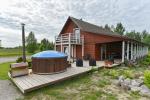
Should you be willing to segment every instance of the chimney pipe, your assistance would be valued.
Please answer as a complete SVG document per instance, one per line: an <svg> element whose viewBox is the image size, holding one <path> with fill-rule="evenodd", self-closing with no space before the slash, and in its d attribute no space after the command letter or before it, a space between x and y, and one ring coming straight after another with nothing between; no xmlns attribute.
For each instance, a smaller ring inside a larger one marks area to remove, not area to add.
<svg viewBox="0 0 150 100"><path fill-rule="evenodd" d="M22 29L22 46L23 58L23 62L26 62L26 55L25 50L26 52L25 47L25 29L24 28L25 24L23 23L21 23Z"/></svg>

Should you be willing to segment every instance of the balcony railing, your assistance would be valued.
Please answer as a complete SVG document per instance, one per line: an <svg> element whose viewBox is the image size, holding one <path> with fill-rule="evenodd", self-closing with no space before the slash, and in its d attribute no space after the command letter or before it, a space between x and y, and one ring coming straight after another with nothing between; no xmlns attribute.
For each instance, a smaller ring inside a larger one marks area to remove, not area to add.
<svg viewBox="0 0 150 100"><path fill-rule="evenodd" d="M76 34L70 33L66 33L64 34L60 34L62 35L55 36L55 41L56 45L65 44L70 44L68 43L73 44L82 44L84 40L84 37L82 36L77 36Z"/></svg>

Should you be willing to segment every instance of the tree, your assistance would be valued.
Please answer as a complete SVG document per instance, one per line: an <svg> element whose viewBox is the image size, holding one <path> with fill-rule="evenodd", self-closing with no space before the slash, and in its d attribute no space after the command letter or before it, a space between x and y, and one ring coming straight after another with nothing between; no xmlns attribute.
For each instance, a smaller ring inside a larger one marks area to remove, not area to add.
<svg viewBox="0 0 150 100"><path fill-rule="evenodd" d="M53 42L49 42L48 40L44 38L45 39L41 40L40 49L41 51L48 50L53 50L54 49L54 45Z"/></svg>
<svg viewBox="0 0 150 100"><path fill-rule="evenodd" d="M147 39L148 34L149 35L147 31L145 30L143 30L141 34L142 42L146 37Z"/></svg>
<svg viewBox="0 0 150 100"><path fill-rule="evenodd" d="M141 35L141 33L140 32L136 32L135 30L130 31L132 32L127 32L125 35L129 37L138 41L141 41L142 40Z"/></svg>
<svg viewBox="0 0 150 100"><path fill-rule="evenodd" d="M110 30L111 32L111 29L108 24L105 24L104 28L107 30Z"/></svg>
<svg viewBox="0 0 150 100"><path fill-rule="evenodd" d="M148 34L143 40L143 42L149 45L149 49L150 47L150 34Z"/></svg>
<svg viewBox="0 0 150 100"><path fill-rule="evenodd" d="M142 40L141 37L141 33L140 32L136 32L135 37L136 40L141 41Z"/></svg>
<svg viewBox="0 0 150 100"><path fill-rule="evenodd" d="M125 36L126 34L126 36L131 38L134 39L135 39L135 34L136 34L135 30L134 30L130 32L126 32Z"/></svg>
<svg viewBox="0 0 150 100"><path fill-rule="evenodd" d="M28 52L30 53L34 53L37 49L37 39L35 37L33 32L30 32L27 38L26 39L26 47Z"/></svg>
<svg viewBox="0 0 150 100"><path fill-rule="evenodd" d="M117 23L116 28L114 28L114 32L115 32L121 35L124 35L125 29L122 24L123 23Z"/></svg>

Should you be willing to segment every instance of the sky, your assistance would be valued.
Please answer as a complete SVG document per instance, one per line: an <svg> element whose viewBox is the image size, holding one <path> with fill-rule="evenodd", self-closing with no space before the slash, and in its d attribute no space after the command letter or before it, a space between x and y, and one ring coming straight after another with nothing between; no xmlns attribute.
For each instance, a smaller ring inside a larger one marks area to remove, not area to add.
<svg viewBox="0 0 150 100"><path fill-rule="evenodd" d="M25 23L25 30L26 36L28 35L30 31L34 32L35 35L39 43L43 38L47 38L50 41L54 41L54 36L59 34L69 15L70 16L80 19L82 18L83 20L100 26L104 26L105 24L112 25L116 25L116 23L120 22L123 24L127 31L135 30L140 32L145 29L150 32L150 0L0 0L0 40L2 40L2 46L5 47L13 47L21 45L21 24L19 23Z"/></svg>

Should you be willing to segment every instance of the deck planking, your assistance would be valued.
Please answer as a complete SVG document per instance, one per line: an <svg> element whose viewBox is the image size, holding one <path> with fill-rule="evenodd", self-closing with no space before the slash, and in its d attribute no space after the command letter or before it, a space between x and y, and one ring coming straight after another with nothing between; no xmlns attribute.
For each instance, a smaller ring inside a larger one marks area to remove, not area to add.
<svg viewBox="0 0 150 100"><path fill-rule="evenodd" d="M73 77L77 75L85 73L91 70L91 68L89 67L71 67L69 68L65 71L60 73L47 75L29 74L31 75L24 76L13 78L11 77L9 73L8 74L10 78L16 85L20 90L22 93L26 93L31 91L34 90L35 90L42 87L47 86L51 84L53 84L60 81L65 80L69 78Z"/></svg>

